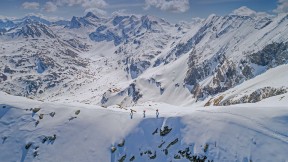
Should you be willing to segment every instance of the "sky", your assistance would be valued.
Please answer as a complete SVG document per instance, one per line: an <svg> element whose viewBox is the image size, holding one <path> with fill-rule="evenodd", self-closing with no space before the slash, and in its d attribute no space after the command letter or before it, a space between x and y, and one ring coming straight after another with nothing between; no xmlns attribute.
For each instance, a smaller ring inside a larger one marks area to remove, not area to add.
<svg viewBox="0 0 288 162"><path fill-rule="evenodd" d="M8 17L9 18L20 18L29 15L38 15L50 20L67 19L71 19L72 16L81 16L90 11L100 16L110 16L114 13L138 14L143 15L153 15L164 19L171 22L189 21L196 17L205 18L211 14L226 15L230 13L234 10L242 6L246 6L251 9L257 12L263 12L271 14L288 13L288 0L0 0L0 18Z"/></svg>

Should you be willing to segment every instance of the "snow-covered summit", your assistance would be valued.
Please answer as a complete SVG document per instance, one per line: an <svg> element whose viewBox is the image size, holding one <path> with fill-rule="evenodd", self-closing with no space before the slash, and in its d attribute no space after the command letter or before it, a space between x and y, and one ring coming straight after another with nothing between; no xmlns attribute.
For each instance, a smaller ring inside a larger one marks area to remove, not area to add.
<svg viewBox="0 0 288 162"><path fill-rule="evenodd" d="M265 17L268 18L273 16L268 14L269 13L263 12L257 12L251 9L246 6L243 6L239 8L234 10L235 11L231 11L233 12L229 14L231 15L246 16L258 19L265 18Z"/></svg>
<svg viewBox="0 0 288 162"><path fill-rule="evenodd" d="M14 37L12 38L17 37L30 37L34 38L35 37L39 37L43 36L47 38L55 38L56 36L52 30L47 26L46 25L31 19L27 19L24 21L16 27L11 30L8 30L10 31L5 34Z"/></svg>
<svg viewBox="0 0 288 162"><path fill-rule="evenodd" d="M13 29L1 31L1 39L4 49L3 53L19 51L26 51L25 55L42 51L49 51L48 47L53 43L57 44L55 56L71 60L66 62L60 61L52 55L50 59L54 64L63 66L53 66L55 71L60 70L64 67L71 67L71 61L82 68L73 68L80 73L85 71L85 75L79 74L77 83L73 81L68 83L60 82L54 85L59 87L59 91L52 95L47 92L48 99L62 100L61 96L66 96L68 101L76 99L79 93L67 94L63 89L77 90L77 85L82 85L83 93L88 95L81 102L97 103L106 106L111 104L130 105L155 99L165 101L169 97L178 96L178 100L169 100L174 104L184 104L202 102L209 98L226 91L269 70L270 68L285 64L287 41L287 17L279 15L274 17L262 17L256 12L246 7L242 7L225 16L211 15L205 20L198 19L190 23L180 23L174 25L160 18L148 15L114 14L110 18L99 17L91 12L81 17L74 16L65 26L54 23L48 25L34 19L28 19L17 23ZM12 77L12 80L5 79L5 83L14 84L20 82L13 80L15 74L11 71L19 71L27 66L17 63L17 67L13 61L8 64L4 62L1 67L6 70L3 75ZM5 41L10 34L27 38L34 38L20 44L18 38L13 39L17 44L12 50ZM91 78L80 79L88 74L98 74ZM54 76L60 80L68 77L62 74ZM34 46L32 41L38 41L36 52ZM82 66L87 58L89 64ZM34 58L32 62L37 63L38 58ZM97 85L94 90L88 87ZM28 92L16 92L22 95ZM173 83L168 82L172 76ZM37 99L38 90L34 95ZM118 91L111 91L115 87ZM85 59L78 62L77 59ZM41 80L37 87L41 86ZM27 82L26 86L32 86ZM47 38L56 38L51 40ZM269 53L278 53L276 55Z"/></svg>

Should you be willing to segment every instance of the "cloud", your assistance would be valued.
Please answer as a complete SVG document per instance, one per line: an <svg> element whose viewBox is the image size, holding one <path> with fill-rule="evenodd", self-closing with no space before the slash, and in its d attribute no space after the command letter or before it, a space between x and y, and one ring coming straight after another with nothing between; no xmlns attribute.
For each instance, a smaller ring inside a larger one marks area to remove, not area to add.
<svg viewBox="0 0 288 162"><path fill-rule="evenodd" d="M212 4L210 5L214 4L229 3L242 1L244 0L201 0L196 2L199 4L207 4L209 5Z"/></svg>
<svg viewBox="0 0 288 162"><path fill-rule="evenodd" d="M86 9L93 8L102 9L108 6L108 4L103 0L84 0L84 4L83 2L82 7Z"/></svg>
<svg viewBox="0 0 288 162"><path fill-rule="evenodd" d="M257 17L260 18L268 17L272 16L265 12L257 12L251 9L246 6L243 6L233 11L232 12L230 15L248 16L255 18Z"/></svg>
<svg viewBox="0 0 288 162"><path fill-rule="evenodd" d="M90 12L91 12L97 15L98 16L106 16L107 14L108 13L104 10L103 9L109 5L103 0L84 0L84 2L81 6L85 9L85 13Z"/></svg>
<svg viewBox="0 0 288 162"><path fill-rule="evenodd" d="M1 15L0 14L0 19L3 20L7 19L10 20L14 20L18 18L19 17L12 17Z"/></svg>
<svg viewBox="0 0 288 162"><path fill-rule="evenodd" d="M107 12L104 10L96 8L89 8L85 10L85 13L91 12L98 16L103 16L103 17L107 15Z"/></svg>
<svg viewBox="0 0 288 162"><path fill-rule="evenodd" d="M198 17L194 17L191 19L191 23L198 23L204 21L205 19Z"/></svg>
<svg viewBox="0 0 288 162"><path fill-rule="evenodd" d="M189 0L145 0L145 3L146 5L144 9L149 9L150 7L154 7L164 11L177 12L184 12L188 11L190 6L189 5Z"/></svg>
<svg viewBox="0 0 288 162"><path fill-rule="evenodd" d="M40 4L37 2L24 2L22 5L23 8L26 9L36 10L39 9Z"/></svg>
<svg viewBox="0 0 288 162"><path fill-rule="evenodd" d="M104 0L54 0L54 3L58 6L66 6L64 5L71 6L79 5L81 6L85 9L94 8L102 9L106 7L107 7L108 3Z"/></svg>
<svg viewBox="0 0 288 162"><path fill-rule="evenodd" d="M63 20L67 20L65 18L57 16L46 16L40 13L29 13L24 16L34 16L42 18L46 20L54 22L54 21Z"/></svg>
<svg viewBox="0 0 288 162"><path fill-rule="evenodd" d="M93 12L98 14L105 15L106 13L106 11L102 10L108 6L108 3L104 0L51 0L53 1L46 2L45 7L44 5L44 10L47 12L51 12L56 11L58 7L65 6L70 6L68 7L75 6L81 6L85 11L86 12Z"/></svg>
<svg viewBox="0 0 288 162"><path fill-rule="evenodd" d="M52 12L56 11L58 7L57 6L57 5L49 1L48 3L47 1L44 7L44 11L48 12Z"/></svg>
<svg viewBox="0 0 288 162"><path fill-rule="evenodd" d="M274 11L276 13L288 13L288 0L278 0L278 4L276 9L272 11Z"/></svg>
<svg viewBox="0 0 288 162"><path fill-rule="evenodd" d="M111 9L118 8L124 8L139 7L143 7L146 5L143 3L128 3L130 4L126 3L122 3L120 4L113 4L106 7L109 8L113 8Z"/></svg>
<svg viewBox="0 0 288 162"><path fill-rule="evenodd" d="M247 16L251 16L254 17L257 13L257 12L251 9L246 6L243 6L237 9L232 12L233 15Z"/></svg>
<svg viewBox="0 0 288 162"><path fill-rule="evenodd" d="M126 9L123 9L115 11L110 15L114 16L121 15L127 15L127 10Z"/></svg>

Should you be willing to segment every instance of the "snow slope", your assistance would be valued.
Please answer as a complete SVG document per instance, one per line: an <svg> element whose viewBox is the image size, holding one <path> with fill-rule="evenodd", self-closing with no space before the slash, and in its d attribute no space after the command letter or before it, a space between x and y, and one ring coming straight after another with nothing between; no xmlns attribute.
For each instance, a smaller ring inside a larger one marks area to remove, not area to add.
<svg viewBox="0 0 288 162"><path fill-rule="evenodd" d="M226 103L234 104L241 103L247 103L249 99L252 102L257 102L262 100L263 99L275 96L278 96L278 101L281 101L286 95L287 97L287 89L288 77L287 75L288 65L280 65L280 66L273 68L262 74L254 78L244 82L243 83L213 97L208 101L212 103L216 101L221 105L222 103L222 105ZM285 106L285 102L280 105ZM219 98L221 98L220 100L219 102ZM255 98L259 98L258 100ZM274 104L270 104L271 106Z"/></svg>
<svg viewBox="0 0 288 162"><path fill-rule="evenodd" d="M189 154L215 161L272 161L287 162L288 136L288 109L277 105L269 106L265 104L252 104L224 107L177 107L159 103L151 106L143 105L132 107L136 111L131 119L129 110L112 107L105 109L97 106L78 104L59 104L35 101L20 97L11 96L1 92L0 103L0 135L3 141L0 145L0 159L7 161L72 161L117 161L126 155L126 162L135 157L134 161L183 161L187 161L185 152L182 156L179 152L189 148ZM160 136L159 131L166 126L173 129L166 136ZM45 136L52 136L56 134L56 140L49 142L49 140L42 143ZM155 109L159 109L160 114L159 119L155 118ZM40 111L34 113L28 109L40 107ZM146 118L141 117L143 108L147 111ZM117 149L113 154L110 150L114 145ZM54 117L49 116L50 111L56 113ZM27 150L25 146L29 143L33 144ZM39 119L40 114L44 114L43 119ZM81 110L79 114L75 114L76 110ZM39 124L35 127L35 122L39 120ZM158 133L153 134L157 127ZM167 155L164 153L167 147ZM178 109L177 113L172 110ZM35 151L36 157L33 157ZM73 119L70 117L78 117Z"/></svg>
<svg viewBox="0 0 288 162"><path fill-rule="evenodd" d="M0 161L72 161L101 161L195 161L199 160L226 162L270 161L288 162L288 127L288 102L287 71L288 47L287 36L288 14L273 16L255 12L245 6L226 16L210 15L206 20L196 20L192 23L171 24L155 16L114 15L110 18L100 18L90 13L83 17L73 17L71 21L58 24L34 17L28 17L11 22L7 20L0 22L0 53ZM161 114L158 119L155 115L157 108ZM147 112L143 119L143 110ZM131 117L130 109L134 109Z"/></svg>

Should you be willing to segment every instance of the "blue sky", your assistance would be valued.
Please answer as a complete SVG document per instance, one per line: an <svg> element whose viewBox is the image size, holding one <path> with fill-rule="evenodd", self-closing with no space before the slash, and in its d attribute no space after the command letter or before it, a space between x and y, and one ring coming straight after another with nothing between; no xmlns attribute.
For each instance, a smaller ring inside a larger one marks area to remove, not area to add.
<svg viewBox="0 0 288 162"><path fill-rule="evenodd" d="M29 14L43 15L47 17L56 19L60 18L69 19L74 15L81 16L85 14L85 12L92 11L95 13L108 16L115 12L120 12L146 15L146 14L158 16L172 22L184 21L188 21L195 17L199 17L204 18L213 13L220 15L225 15L242 6L246 6L258 12L265 12L271 14L275 14L283 12L288 12L288 0L1 0L0 5L0 13L1 17L22 17Z"/></svg>

